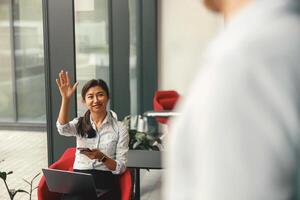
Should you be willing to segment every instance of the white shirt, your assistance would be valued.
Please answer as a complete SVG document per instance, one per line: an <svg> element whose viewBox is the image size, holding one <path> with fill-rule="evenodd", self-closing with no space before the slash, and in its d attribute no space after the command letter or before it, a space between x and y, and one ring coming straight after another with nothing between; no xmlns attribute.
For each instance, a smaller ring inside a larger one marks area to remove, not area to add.
<svg viewBox="0 0 300 200"><path fill-rule="evenodd" d="M185 100L179 107L180 116L171 125L171 131L169 135L169 148L165 156L166 174L164 179L165 185L163 200L181 200L185 199L198 200L272 200L295 199L300 190L298 176L300 168L299 162L300 134L300 2L296 0L256 0L234 16L225 29L211 45L205 57L206 62L197 76Z"/></svg>
<svg viewBox="0 0 300 200"><path fill-rule="evenodd" d="M127 127L121 122L117 121L117 115L111 111L108 112L99 129L97 130L96 126L91 117L90 118L91 123L93 128L96 132L96 137L91 138L83 137L77 134L76 126L79 118L76 118L64 125L61 125L57 120L57 127L59 134L66 136L76 136L76 147L84 147L92 149L98 149L110 158L114 159L116 162L116 169L112 173L116 174L120 174L124 172L126 168L129 138ZM102 163L97 160L92 160L83 154L81 154L79 150L76 150L76 154L73 168L82 170L93 169L108 171L110 170Z"/></svg>

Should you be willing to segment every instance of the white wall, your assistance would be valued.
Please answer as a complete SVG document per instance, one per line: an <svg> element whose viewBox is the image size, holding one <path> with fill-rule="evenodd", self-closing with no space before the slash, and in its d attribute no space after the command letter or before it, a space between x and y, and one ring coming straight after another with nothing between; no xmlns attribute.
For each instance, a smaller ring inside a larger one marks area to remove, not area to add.
<svg viewBox="0 0 300 200"><path fill-rule="evenodd" d="M206 48L209 42L223 26L223 22L222 18L211 13L205 8L200 0L164 0L159 1L158 26L158 81L159 89L165 89L163 90L173 89L184 95L195 73L200 68L201 54Z"/></svg>

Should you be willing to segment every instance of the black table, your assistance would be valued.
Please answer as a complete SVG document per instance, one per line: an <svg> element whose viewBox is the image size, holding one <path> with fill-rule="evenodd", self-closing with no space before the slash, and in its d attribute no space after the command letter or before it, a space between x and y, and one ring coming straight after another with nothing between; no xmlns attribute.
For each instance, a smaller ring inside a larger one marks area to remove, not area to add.
<svg viewBox="0 0 300 200"><path fill-rule="evenodd" d="M128 168L132 168L134 169L134 173L133 184L134 182L133 189L133 199L138 200L140 199L140 169L162 169L161 155L161 151L157 151L139 150L129 150L128 153L128 159L127 166Z"/></svg>

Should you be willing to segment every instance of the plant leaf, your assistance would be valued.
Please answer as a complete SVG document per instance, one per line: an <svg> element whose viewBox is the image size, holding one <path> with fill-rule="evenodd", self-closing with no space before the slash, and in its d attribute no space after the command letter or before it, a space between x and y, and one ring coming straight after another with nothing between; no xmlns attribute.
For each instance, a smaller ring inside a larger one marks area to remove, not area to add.
<svg viewBox="0 0 300 200"><path fill-rule="evenodd" d="M22 189L18 189L17 192L25 193L29 194L30 193Z"/></svg>
<svg viewBox="0 0 300 200"><path fill-rule="evenodd" d="M31 185L33 182L41 173L40 172L34 176L31 181Z"/></svg>
<svg viewBox="0 0 300 200"><path fill-rule="evenodd" d="M26 191L22 189L17 189L19 190L11 190L12 194L11 192L12 199L13 199L15 195L19 192L20 193L27 193L28 195L30 194Z"/></svg>
<svg viewBox="0 0 300 200"><path fill-rule="evenodd" d="M142 143L139 141L135 142L133 145L133 149L137 149L137 147Z"/></svg>
<svg viewBox="0 0 300 200"><path fill-rule="evenodd" d="M162 140L159 138L157 138L156 141L157 143L162 144Z"/></svg>
<svg viewBox="0 0 300 200"><path fill-rule="evenodd" d="M5 172L0 172L0 178L4 180L5 181L6 181L7 173Z"/></svg>
<svg viewBox="0 0 300 200"><path fill-rule="evenodd" d="M25 179L23 179L27 184L31 185L31 183Z"/></svg>
<svg viewBox="0 0 300 200"><path fill-rule="evenodd" d="M151 140L155 140L155 139L152 135L148 134L146 136L147 139L153 141Z"/></svg>
<svg viewBox="0 0 300 200"><path fill-rule="evenodd" d="M135 136L136 140L138 141L142 141L146 139L146 137L145 133L139 132L137 132Z"/></svg>
<svg viewBox="0 0 300 200"><path fill-rule="evenodd" d="M13 173L13 171L10 171L6 174L9 175Z"/></svg>

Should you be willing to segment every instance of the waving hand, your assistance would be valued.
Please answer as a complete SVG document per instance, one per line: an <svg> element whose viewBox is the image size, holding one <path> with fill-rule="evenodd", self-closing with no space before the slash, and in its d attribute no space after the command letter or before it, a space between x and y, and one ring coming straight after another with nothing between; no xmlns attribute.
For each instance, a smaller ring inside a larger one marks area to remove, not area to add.
<svg viewBox="0 0 300 200"><path fill-rule="evenodd" d="M62 69L61 72L59 74L59 79L56 79L56 82L58 86L60 93L63 98L70 99L71 97L74 93L77 87L78 83L77 81L73 86L70 84L70 80L69 77L68 72L64 72Z"/></svg>
<svg viewBox="0 0 300 200"><path fill-rule="evenodd" d="M61 124L66 124L69 120L69 115L68 117L70 100L76 89L78 84L78 82L77 82L72 86L70 83L68 72L64 72L62 69L61 72L59 74L59 79L56 79L56 82L58 86L60 93L62 97L61 106L60 111L58 117L58 122Z"/></svg>

